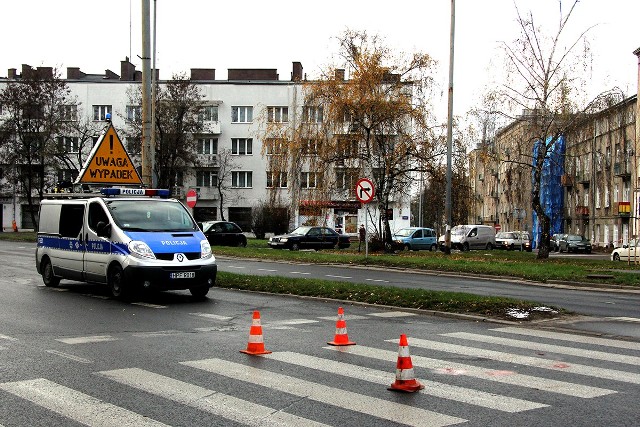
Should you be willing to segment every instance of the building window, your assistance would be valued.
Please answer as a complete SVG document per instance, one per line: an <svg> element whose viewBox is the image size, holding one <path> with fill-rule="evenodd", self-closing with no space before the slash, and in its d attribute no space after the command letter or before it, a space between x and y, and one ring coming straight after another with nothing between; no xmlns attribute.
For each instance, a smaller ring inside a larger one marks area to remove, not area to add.
<svg viewBox="0 0 640 427"><path fill-rule="evenodd" d="M286 143L284 138L266 138L264 142L266 149L266 155L280 155L286 153Z"/></svg>
<svg viewBox="0 0 640 427"><path fill-rule="evenodd" d="M300 188L317 188L320 181L319 173L315 172L301 172L301 177Z"/></svg>
<svg viewBox="0 0 640 427"><path fill-rule="evenodd" d="M232 138L232 155L252 155L252 138Z"/></svg>
<svg viewBox="0 0 640 427"><path fill-rule="evenodd" d="M139 137L127 137L126 141L127 147L127 151L131 154L140 154L142 149L141 138Z"/></svg>
<svg viewBox="0 0 640 427"><path fill-rule="evenodd" d="M57 173L58 183L62 183L65 182L70 183L74 182L78 175L78 171L74 170L69 170L66 169L62 170L58 170Z"/></svg>
<svg viewBox="0 0 640 427"><path fill-rule="evenodd" d="M273 123L288 123L288 107L268 107L267 111L268 113L268 122Z"/></svg>
<svg viewBox="0 0 640 427"><path fill-rule="evenodd" d="M346 190L355 189L356 184L358 180L358 175L356 170L348 169L337 169L336 172L336 188L339 190Z"/></svg>
<svg viewBox="0 0 640 427"><path fill-rule="evenodd" d="M199 121L218 121L218 106L216 105L208 105L203 107L199 114Z"/></svg>
<svg viewBox="0 0 640 427"><path fill-rule="evenodd" d="M218 148L218 138L199 138L197 141L197 154L204 154L208 155L213 154L217 154Z"/></svg>
<svg viewBox="0 0 640 427"><path fill-rule="evenodd" d="M307 138L302 141L302 143L301 150L303 155L307 155L308 156L313 155L317 155L318 153L319 141L316 139L311 138Z"/></svg>
<svg viewBox="0 0 640 427"><path fill-rule="evenodd" d="M252 171L232 171L232 187L237 188L252 188Z"/></svg>
<svg viewBox="0 0 640 427"><path fill-rule="evenodd" d="M277 188L287 188L287 172L275 172L267 171L266 176L267 174L267 187L270 188L276 187Z"/></svg>
<svg viewBox="0 0 640 427"><path fill-rule="evenodd" d="M77 118L77 105L73 104L69 104L71 105L61 105L60 108L60 112L61 120L66 121L75 121ZM1 107L0 109L0 114L1 112Z"/></svg>
<svg viewBox="0 0 640 427"><path fill-rule="evenodd" d="M131 122L137 123L141 123L142 121L142 108L141 106L133 105L127 105L126 108L126 112L127 120Z"/></svg>
<svg viewBox="0 0 640 427"><path fill-rule="evenodd" d="M205 170L196 170L196 186L201 187L214 187L217 185L218 175L217 171Z"/></svg>
<svg viewBox="0 0 640 427"><path fill-rule="evenodd" d="M73 137L65 136L59 138L60 151L66 153L79 153L79 146L78 137Z"/></svg>
<svg viewBox="0 0 640 427"><path fill-rule="evenodd" d="M96 121L104 121L106 120L106 116L107 114L111 115L112 111L112 106L110 105L93 105L93 120Z"/></svg>
<svg viewBox="0 0 640 427"><path fill-rule="evenodd" d="M597 186L596 188L595 195L595 206L596 208L600 208L601 207L600 194L600 190Z"/></svg>
<svg viewBox="0 0 640 427"><path fill-rule="evenodd" d="M249 123L253 121L253 106L232 106L232 123Z"/></svg>
<svg viewBox="0 0 640 427"><path fill-rule="evenodd" d="M322 107L314 106L304 106L303 109L303 116L302 121L308 123L321 123L323 120L323 111Z"/></svg>
<svg viewBox="0 0 640 427"><path fill-rule="evenodd" d="M607 185L605 186L604 201L604 207L606 208L610 207L609 198L610 200L610 195L609 186Z"/></svg>

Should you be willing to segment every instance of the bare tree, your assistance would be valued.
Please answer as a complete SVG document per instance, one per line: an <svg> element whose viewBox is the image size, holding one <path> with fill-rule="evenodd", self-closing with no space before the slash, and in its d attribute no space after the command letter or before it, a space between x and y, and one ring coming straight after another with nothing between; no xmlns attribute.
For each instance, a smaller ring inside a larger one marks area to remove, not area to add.
<svg viewBox="0 0 640 427"><path fill-rule="evenodd" d="M236 160L237 156L233 155L231 150L227 149L218 150L217 157L217 173L213 182L212 183L217 189L219 197L219 207L221 218L224 222L226 220L224 214L224 209L226 197L229 194L232 187L232 171L238 169L239 165Z"/></svg>

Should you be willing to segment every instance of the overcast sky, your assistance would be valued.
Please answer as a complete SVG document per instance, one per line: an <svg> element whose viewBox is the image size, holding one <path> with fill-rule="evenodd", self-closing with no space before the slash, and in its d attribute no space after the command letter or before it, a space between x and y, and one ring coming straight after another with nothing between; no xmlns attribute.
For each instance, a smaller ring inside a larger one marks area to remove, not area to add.
<svg viewBox="0 0 640 427"><path fill-rule="evenodd" d="M379 35L396 51L428 53L439 62L437 83L442 89L441 99L433 100L446 110L448 77L451 0L325 0L318 2L283 0L272 2L260 0L229 1L203 0L150 0L151 6L157 3L157 64L161 79L169 79L174 72L189 72L189 68L215 68L217 79L226 79L228 68L276 68L282 80L291 78L292 62L300 61L308 77L317 76L320 69L331 62L337 50L336 37L347 28ZM1 28L0 76L6 77L8 68L21 68L21 64L60 67L65 78L67 67L79 67L85 73L103 73L106 68L120 74L120 61L128 57L141 71L141 0L113 0L109 1L81 0L17 0L3 2L0 8L3 18ZM461 115L474 106L500 65L491 62L497 57L499 41L512 41L518 34L515 18L514 0L456 0L454 88L454 112ZM593 66L593 84L595 93L619 85L629 96L637 91L637 58L631 53L640 46L640 0L582 0L575 11L570 28L576 33L596 25L588 34L595 56ZM548 29L555 31L558 17L558 0L515 0L522 13L533 9L535 18Z"/></svg>

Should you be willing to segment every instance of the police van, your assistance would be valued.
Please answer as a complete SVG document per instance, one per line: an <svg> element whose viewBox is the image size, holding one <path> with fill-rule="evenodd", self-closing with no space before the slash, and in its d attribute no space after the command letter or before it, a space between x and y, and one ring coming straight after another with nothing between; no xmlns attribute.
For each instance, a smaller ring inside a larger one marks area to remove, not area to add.
<svg viewBox="0 0 640 427"><path fill-rule="evenodd" d="M217 265L209 243L189 212L181 202L169 198L169 190L133 188L104 188L98 193L65 193L49 195L41 201L40 208L36 255L36 267L46 286L58 286L61 279L66 279L107 285L113 297L122 299L136 288L166 290L189 290L194 297L203 298L215 283L217 272Z"/></svg>

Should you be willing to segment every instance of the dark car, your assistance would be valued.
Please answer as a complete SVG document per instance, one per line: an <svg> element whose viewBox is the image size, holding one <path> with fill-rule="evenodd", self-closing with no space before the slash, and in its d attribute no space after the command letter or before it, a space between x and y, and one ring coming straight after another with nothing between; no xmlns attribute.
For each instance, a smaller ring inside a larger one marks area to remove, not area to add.
<svg viewBox="0 0 640 427"><path fill-rule="evenodd" d="M591 253L592 247L590 240L583 236L577 235L567 234L559 243L559 252L582 252Z"/></svg>
<svg viewBox="0 0 640 427"><path fill-rule="evenodd" d="M198 224L211 245L228 246L246 247L247 243L247 239L242 230L238 225L233 222L225 221L206 221Z"/></svg>
<svg viewBox="0 0 640 427"><path fill-rule="evenodd" d="M292 250L307 249L329 249L337 247L342 249L350 246L350 239L348 235L339 234L334 230L328 227L318 226L300 226L289 234L270 237L268 244L271 248L282 249L284 248Z"/></svg>

